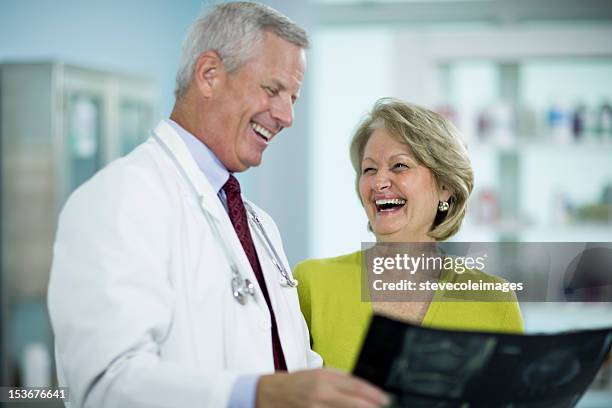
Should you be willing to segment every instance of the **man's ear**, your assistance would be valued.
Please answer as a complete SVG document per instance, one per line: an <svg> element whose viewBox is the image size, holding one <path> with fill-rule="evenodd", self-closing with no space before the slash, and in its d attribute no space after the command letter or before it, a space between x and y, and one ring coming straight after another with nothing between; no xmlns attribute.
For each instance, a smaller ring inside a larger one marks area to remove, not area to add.
<svg viewBox="0 0 612 408"><path fill-rule="evenodd" d="M208 51L201 54L196 61L196 65L194 71L194 76L193 81L197 88L204 97L209 98L212 96L214 87L222 80L225 73L223 63L219 55L213 51Z"/></svg>

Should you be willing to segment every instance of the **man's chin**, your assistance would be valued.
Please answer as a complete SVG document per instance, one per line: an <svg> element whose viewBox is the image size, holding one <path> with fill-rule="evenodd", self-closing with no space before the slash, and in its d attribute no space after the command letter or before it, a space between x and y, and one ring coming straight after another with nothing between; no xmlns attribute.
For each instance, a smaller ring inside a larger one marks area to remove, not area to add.
<svg viewBox="0 0 612 408"><path fill-rule="evenodd" d="M228 168L229 171L234 173L238 172L243 172L253 167L257 167L261 164L262 160L261 156L257 159L255 159L242 161L235 166L231 169Z"/></svg>

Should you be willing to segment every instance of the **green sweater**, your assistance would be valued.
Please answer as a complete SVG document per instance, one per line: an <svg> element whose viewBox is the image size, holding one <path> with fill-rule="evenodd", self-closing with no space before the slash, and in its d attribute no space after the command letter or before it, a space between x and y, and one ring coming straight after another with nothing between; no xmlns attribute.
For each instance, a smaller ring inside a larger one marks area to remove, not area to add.
<svg viewBox="0 0 612 408"><path fill-rule="evenodd" d="M298 290L301 309L309 328L313 350L320 354L323 359L325 366L337 368L347 372L353 369L372 314L371 302L361 301L361 251L335 258L308 260L297 265L293 273L299 281ZM430 305L422 322L423 327L514 333L523 333L523 323L519 307L514 293L508 293L508 301L477 302L473 301L435 301L444 295L438 292ZM461 275L461 279L481 280L488 282L504 282L500 279L478 271L470 270Z"/></svg>

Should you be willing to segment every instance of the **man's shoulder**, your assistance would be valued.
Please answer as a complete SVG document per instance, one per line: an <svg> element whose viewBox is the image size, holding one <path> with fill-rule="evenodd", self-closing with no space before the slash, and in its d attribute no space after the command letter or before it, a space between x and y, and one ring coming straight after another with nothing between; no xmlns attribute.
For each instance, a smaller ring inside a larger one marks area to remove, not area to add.
<svg viewBox="0 0 612 408"><path fill-rule="evenodd" d="M121 177L125 175L130 175L138 177L156 177L160 174L163 173L168 162L164 155L159 154L161 151L154 139L150 138L139 145L126 155L111 162L97 173L102 176L117 176Z"/></svg>
<svg viewBox="0 0 612 408"><path fill-rule="evenodd" d="M121 199L133 198L143 200L151 200L153 195L158 199L168 195L163 193L164 189L164 179L167 175L161 158L156 155L154 141L149 139L137 147L127 155L114 160L101 169L88 180L78 187L69 197L66 205L84 201L101 200L107 203L115 202Z"/></svg>

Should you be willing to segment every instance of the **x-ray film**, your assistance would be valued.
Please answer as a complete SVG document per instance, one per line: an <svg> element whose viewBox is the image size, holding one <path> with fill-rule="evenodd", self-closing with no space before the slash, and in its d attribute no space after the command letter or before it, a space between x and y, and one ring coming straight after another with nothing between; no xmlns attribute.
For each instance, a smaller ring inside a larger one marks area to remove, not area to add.
<svg viewBox="0 0 612 408"><path fill-rule="evenodd" d="M612 328L541 335L520 335L429 329L396 321L380 316L374 316L354 370L356 375L366 379L391 393L394 397L394 407L462 408L475 407L531 408L550 407L560 408L573 407L584 393L608 355L612 342Z"/></svg>

